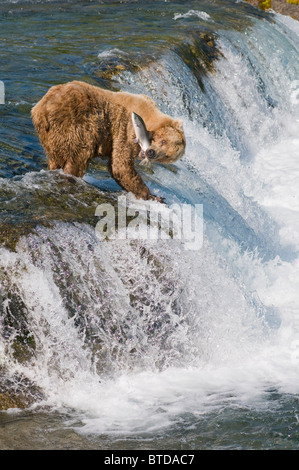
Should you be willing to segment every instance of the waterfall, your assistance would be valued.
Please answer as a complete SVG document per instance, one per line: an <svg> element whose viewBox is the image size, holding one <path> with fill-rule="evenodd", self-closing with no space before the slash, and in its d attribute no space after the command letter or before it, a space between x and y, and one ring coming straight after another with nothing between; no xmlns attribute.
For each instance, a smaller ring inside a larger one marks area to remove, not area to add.
<svg viewBox="0 0 299 470"><path fill-rule="evenodd" d="M184 250L178 240L98 240L94 226L85 221L53 219L49 226L42 223L18 239L14 248L2 246L0 252L1 343L0 348L1 365L10 381L24 377L41 389L41 397L31 407L46 406L64 410L73 409L83 424L80 430L87 433L118 433L151 432L177 422L183 414L197 415L230 403L257 403L272 388L288 393L298 393L297 358L299 320L297 283L299 267L298 247L299 205L297 188L299 135L298 26L294 20L275 14L272 21L256 17L246 30L218 29L213 47L217 53L212 68L198 78L198 70L185 60L183 49L169 48L141 69L122 71L115 79L121 89L150 95L163 111L182 119L187 141L186 155L172 168L157 166L152 174L140 169L151 190L164 196L167 204L201 204L203 208L203 246L197 250ZM24 176L0 181L3 189L19 202L28 188L42 192L47 188L47 198L55 198L55 189L51 190L47 172L31 172ZM176 13L175 24L194 16L212 26L213 15L191 9L184 14ZM84 211L75 190L68 203L70 213L75 213L77 205ZM110 57L121 52L112 46L107 52ZM102 190L108 179L95 183ZM85 181L94 183L93 176L86 174ZM119 194L111 182L114 196Z"/></svg>

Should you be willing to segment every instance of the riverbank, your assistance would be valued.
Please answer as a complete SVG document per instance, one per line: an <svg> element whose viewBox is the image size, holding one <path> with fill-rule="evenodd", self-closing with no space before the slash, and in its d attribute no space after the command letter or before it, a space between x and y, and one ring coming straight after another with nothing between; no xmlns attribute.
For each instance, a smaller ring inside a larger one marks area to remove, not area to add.
<svg viewBox="0 0 299 470"><path fill-rule="evenodd" d="M285 15L291 16L293 18L297 20L299 20L299 3L290 3L286 1L288 0L276 0L264 1L264 2L257 0L246 0L248 4L249 3L254 6L258 8L260 8L267 4L271 5L271 9L278 13ZM294 2L297 0L291 0Z"/></svg>

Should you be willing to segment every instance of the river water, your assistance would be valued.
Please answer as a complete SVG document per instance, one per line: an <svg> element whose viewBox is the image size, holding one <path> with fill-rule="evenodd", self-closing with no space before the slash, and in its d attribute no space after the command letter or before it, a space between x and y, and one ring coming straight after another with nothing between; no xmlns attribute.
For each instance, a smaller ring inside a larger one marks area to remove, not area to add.
<svg viewBox="0 0 299 470"><path fill-rule="evenodd" d="M0 412L0 449L299 449L299 290L299 202L298 193L299 163L299 22L275 13L263 13L242 2L230 0L97 2L93 1L0 1L0 78L5 86L5 104L0 105L0 190L1 212L0 283L0 373L6 390L33 396L26 409L12 408ZM100 202L115 201L123 192L111 178L103 161L93 162L83 180L47 171L47 162L30 119L30 109L52 85L76 79L115 90L149 94L164 112L183 120L187 144L185 156L171 168L156 165L151 172L140 168L151 191L164 197L168 208L171 204L201 205L203 209L203 244L195 249L186 249L179 240L99 240L95 230L95 209Z"/></svg>

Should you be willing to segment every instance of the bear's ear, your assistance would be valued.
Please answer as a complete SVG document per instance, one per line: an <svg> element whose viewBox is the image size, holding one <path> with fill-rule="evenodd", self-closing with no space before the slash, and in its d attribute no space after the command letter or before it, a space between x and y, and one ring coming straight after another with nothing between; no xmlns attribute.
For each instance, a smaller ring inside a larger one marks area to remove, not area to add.
<svg viewBox="0 0 299 470"><path fill-rule="evenodd" d="M183 121L181 119L177 119L175 122L176 126L179 130L183 131Z"/></svg>

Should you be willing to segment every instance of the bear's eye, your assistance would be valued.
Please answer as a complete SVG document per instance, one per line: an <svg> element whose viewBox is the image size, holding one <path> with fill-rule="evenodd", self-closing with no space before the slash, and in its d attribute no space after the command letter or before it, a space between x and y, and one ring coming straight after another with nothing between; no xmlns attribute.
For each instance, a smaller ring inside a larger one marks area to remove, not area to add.
<svg viewBox="0 0 299 470"><path fill-rule="evenodd" d="M160 142L162 146L166 144L166 140L162 139L164 140L160 140L162 141Z"/></svg>

